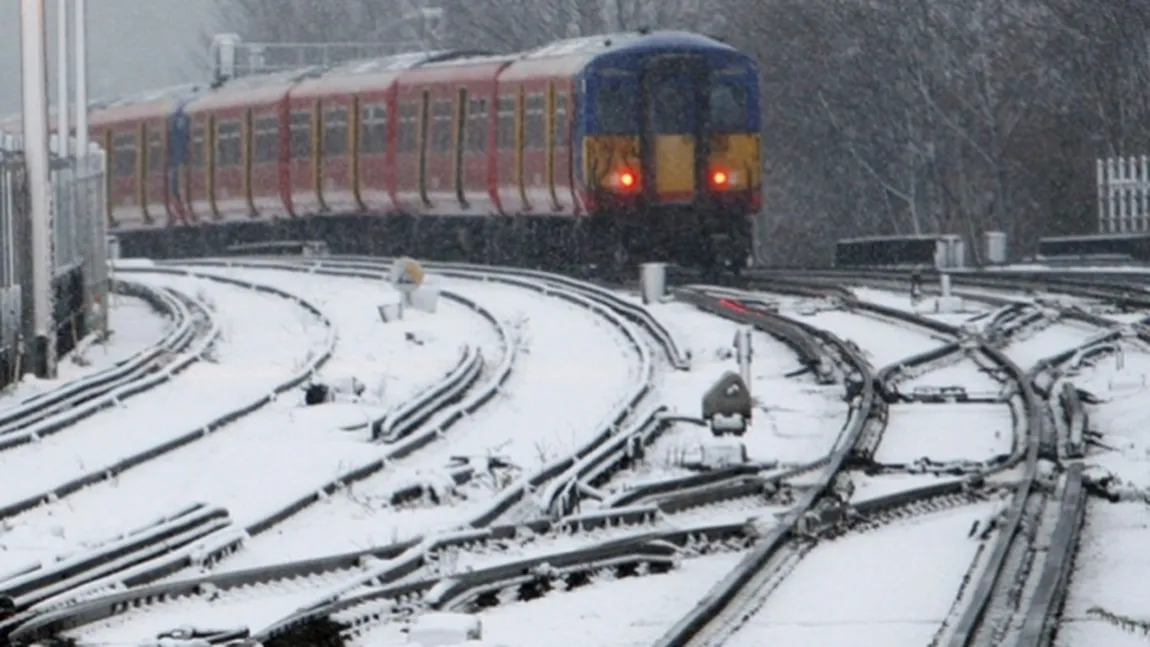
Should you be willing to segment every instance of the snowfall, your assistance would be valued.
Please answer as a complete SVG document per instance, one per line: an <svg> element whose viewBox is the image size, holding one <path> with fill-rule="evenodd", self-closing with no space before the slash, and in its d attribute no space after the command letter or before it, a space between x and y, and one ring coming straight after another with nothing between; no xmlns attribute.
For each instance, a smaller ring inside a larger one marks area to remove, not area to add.
<svg viewBox="0 0 1150 647"><path fill-rule="evenodd" d="M263 269L195 268L204 277L129 271L122 279L185 293L206 306L222 332L211 353L169 382L34 443L0 452L0 505L36 495L205 426L225 412L258 400L329 353L313 380L331 384L358 380L363 390L317 406L304 406L302 388L291 388L256 410L152 461L0 521L0 576L86 550L194 503L225 507L235 528L248 529L342 476L386 458L385 468L247 539L241 548L208 569L185 569L165 581L368 549L459 528L493 501L502 486L578 449L592 438L641 378L642 357L619 328L597 311L523 287L436 276L436 289L465 297L495 316L499 326L454 300L441 297L432 312L407 308L402 319L382 322L378 308L401 298L385 280ZM728 640L731 647L808 645L897 646L932 642L980 548L968 529L998 514L1002 501L988 501L904 520L818 545ZM1150 621L1146 543L1150 536L1150 438L1146 410L1150 349L1126 340L1122 352L1084 368L1072 380L1100 401L1089 408L1090 430L1099 434L1086 459L1091 468L1119 476L1127 494L1117 504L1091 498L1058 641L1062 647L1145 643L1113 618ZM668 573L595 582L528 601L512 601L478 612L485 640L508 647L572 644L624 647L652 644L738 564L742 552L729 552L685 557ZM755 331L750 385L757 406L744 442L749 460L792 468L816 461L834 448L849 414L840 385L819 385L783 343ZM874 459L881 464L983 460L1011 451L1012 417L1006 404L895 404ZM138 644L181 625L263 628L324 596L345 574L266 594L254 591L220 600L184 599L140 608L70 632L83 644ZM392 446L372 442L362 422L380 418L449 372L468 348L483 355L482 386L508 361L512 374L491 401L409 456L391 459ZM739 370L731 348L737 326L683 304L670 302L647 306L691 356L691 370L677 372L644 336L656 365L654 382L643 406L665 405L680 416L698 417L702 395L724 372ZM110 307L112 335L61 360L58 380L27 379L0 393L0 410L126 359L161 339L174 324L137 298L116 295ZM780 311L856 343L876 370L947 343L943 336L861 314L779 298ZM704 452L713 439L706 429L677 423L631 468L613 478L607 487L618 492L644 482L682 476L686 459ZM1004 350L1022 368L1091 340L1101 331L1083 324L1058 322ZM686 511L658 521L665 528L754 520L770 524L784 508L754 499ZM959 324L995 309L972 298L938 313L894 291L858 287L857 297ZM973 393L996 392L1001 386L969 360L918 376L903 387L961 386ZM854 478L855 501L938 482L928 474L894 474ZM592 538L573 536L503 555L459 555L454 568L484 567L503 560L587 545ZM364 646L403 645L405 625L380 621L355 639ZM427 483L440 495L437 501L394 507L391 494L413 483ZM490 467L464 486L444 485L446 468L461 461ZM209 275L234 278L283 291L317 307L323 317L279 296L209 279Z"/></svg>

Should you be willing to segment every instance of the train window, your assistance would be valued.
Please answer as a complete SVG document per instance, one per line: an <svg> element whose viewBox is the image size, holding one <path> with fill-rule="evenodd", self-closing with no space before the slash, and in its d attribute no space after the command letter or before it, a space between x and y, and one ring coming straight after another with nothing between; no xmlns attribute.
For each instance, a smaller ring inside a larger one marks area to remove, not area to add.
<svg viewBox="0 0 1150 647"><path fill-rule="evenodd" d="M420 104L416 102L407 102L400 105L399 124L397 145L399 153L411 153L417 150L418 142Z"/></svg>
<svg viewBox="0 0 1150 647"><path fill-rule="evenodd" d="M543 93L528 94L525 101L524 130L524 148L537 150L544 149L546 145L547 126L546 121L546 103Z"/></svg>
<svg viewBox="0 0 1150 647"><path fill-rule="evenodd" d="M694 132L692 97L693 87L669 83L664 83L656 86L652 89L649 106L650 128L654 134L677 134Z"/></svg>
<svg viewBox="0 0 1150 647"><path fill-rule="evenodd" d="M515 96L499 97L498 104L498 149L503 150L514 150L516 145L516 118L517 100Z"/></svg>
<svg viewBox="0 0 1150 647"><path fill-rule="evenodd" d="M747 130L747 98L744 86L727 83L719 83L712 86L709 99L710 121L710 129L715 132L735 132Z"/></svg>
<svg viewBox="0 0 1150 647"><path fill-rule="evenodd" d="M555 105L554 126L552 135L553 139L553 146L563 148L569 146L568 99L566 93L561 92L557 92L555 96Z"/></svg>
<svg viewBox="0 0 1150 647"><path fill-rule="evenodd" d="M348 112L347 108L339 107L326 110L324 116L324 156L329 157L337 157L347 155L349 147L348 142L349 133Z"/></svg>
<svg viewBox="0 0 1150 647"><path fill-rule="evenodd" d="M163 134L160 132L150 131L148 134L148 145L147 160L149 173L161 172L164 166L163 151Z"/></svg>
<svg viewBox="0 0 1150 647"><path fill-rule="evenodd" d="M254 148L255 163L260 164L273 163L278 161L280 144L279 137L279 117L261 117L255 121Z"/></svg>
<svg viewBox="0 0 1150 647"><path fill-rule="evenodd" d="M467 123L465 135L465 151L473 153L482 153L486 151L489 117L487 99L472 99L468 102Z"/></svg>
<svg viewBox="0 0 1150 647"><path fill-rule="evenodd" d="M454 119L453 108L453 102L449 100L438 100L433 103L432 107L431 142L433 151L437 153L443 153L451 151L453 147L453 131L452 127Z"/></svg>
<svg viewBox="0 0 1150 647"><path fill-rule="evenodd" d="M224 168L241 165L242 159L241 124L237 121L225 121L219 123L217 130L216 151L217 157L216 161L219 168Z"/></svg>
<svg viewBox="0 0 1150 647"><path fill-rule="evenodd" d="M135 134L123 134L115 137L113 144L114 151L113 158L113 174L119 178L130 178L136 174L137 155L136 138Z"/></svg>
<svg viewBox="0 0 1150 647"><path fill-rule="evenodd" d="M290 120L290 139L289 143L290 157L294 159L309 159L312 154L312 116L310 111L296 111L291 113Z"/></svg>
<svg viewBox="0 0 1150 647"><path fill-rule="evenodd" d="M203 168L205 156L205 130L203 125L197 125L192 128L190 139L190 156L189 163L192 168Z"/></svg>
<svg viewBox="0 0 1150 647"><path fill-rule="evenodd" d="M385 104L376 104L363 107L361 111L360 140L359 144L361 153L376 154L386 152L387 136L387 109Z"/></svg>
<svg viewBox="0 0 1150 647"><path fill-rule="evenodd" d="M596 93L596 109L597 131L606 134L627 134L636 132L637 94L630 85L616 82L602 82Z"/></svg>

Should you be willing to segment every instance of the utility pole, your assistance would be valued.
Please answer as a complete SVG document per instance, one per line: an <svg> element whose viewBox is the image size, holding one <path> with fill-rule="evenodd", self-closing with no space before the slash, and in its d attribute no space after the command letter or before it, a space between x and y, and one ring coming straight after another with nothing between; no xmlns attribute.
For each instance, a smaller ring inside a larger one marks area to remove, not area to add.
<svg viewBox="0 0 1150 647"><path fill-rule="evenodd" d="M30 239L32 254L32 289L33 339L31 345L31 365L35 374L41 378L52 379L56 377L55 327L53 320L54 213L50 169L48 117L46 36L44 0L21 0L22 87L24 152L31 206Z"/></svg>
<svg viewBox="0 0 1150 647"><path fill-rule="evenodd" d="M77 159L87 158L89 142L88 115L88 80L86 34L87 36L86 0L75 0L74 14L75 26L74 32L75 40L75 86Z"/></svg>
<svg viewBox="0 0 1150 647"><path fill-rule="evenodd" d="M64 160L69 157L70 121L70 114L71 107L69 103L70 86L69 63L69 0L57 0L57 98L56 102L57 136L57 155Z"/></svg>

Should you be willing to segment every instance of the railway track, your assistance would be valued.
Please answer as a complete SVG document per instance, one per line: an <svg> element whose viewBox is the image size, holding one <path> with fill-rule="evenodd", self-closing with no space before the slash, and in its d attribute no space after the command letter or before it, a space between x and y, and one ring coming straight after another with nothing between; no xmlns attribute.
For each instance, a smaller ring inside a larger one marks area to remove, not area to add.
<svg viewBox="0 0 1150 647"><path fill-rule="evenodd" d="M491 507L476 518L472 520L472 524L478 526L489 524L504 515L523 499L527 491L545 484L547 480L560 475L576 458L571 456L558 464L546 466L541 472L505 492ZM631 402L626 403L612 416L613 420L604 426L604 430L595 441L589 444L588 451L601 442L608 439L627 418L638 413L628 410L634 408L646 383L649 379L649 370L639 371L639 377L644 380L642 384L636 382L636 389ZM650 358L645 356L646 345L638 349L645 365L650 364ZM540 286L547 291L562 297L557 286ZM597 308L606 315L610 315L610 310L601 304ZM647 425L649 416L638 415L639 421ZM627 304L626 310L635 316L635 307ZM568 299L585 302L584 298L567 295ZM669 339L663 331L656 329L656 333L660 333L664 339ZM672 355L675 350L673 346L667 346ZM428 435L435 438L441 431ZM378 266L373 277L378 279ZM524 281L520 278L516 283L523 285ZM617 320L618 325L623 325L622 320ZM649 325L655 327L652 319ZM84 601L82 605L90 602Z"/></svg>
<svg viewBox="0 0 1150 647"><path fill-rule="evenodd" d="M166 334L154 344L109 367L28 398L13 406L0 409L0 452L18 447L64 431L77 422L164 383L200 359L218 332L213 330L211 313L195 298L167 289L156 289L140 283L116 281L114 287L117 293L138 297L171 321Z"/></svg>
<svg viewBox="0 0 1150 647"><path fill-rule="evenodd" d="M287 610L256 633L255 638L266 639L292 632L322 620L333 619L348 636L359 636L381 621L396 617L397 604L414 596L424 601L418 604L404 603L399 615L423 608L468 609L490 603L492 593L510 588L533 589L557 578L576 582L597 569L612 568L626 574L671 568L674 556L658 547L658 542L668 542L687 552L715 546L728 550L745 550L753 541L752 558L766 542L782 543L787 550L770 553L768 565L784 567L762 583L737 590L731 610L755 605L782 580L777 577L820 542L852 532L873 530L905 519L1003 495L997 484L972 488L961 480L933 485L941 490L920 489L893 495L909 497L896 503L884 502L868 509L868 500L852 506L826 505L832 482L816 476L816 486L789 487L802 480L753 469L714 477L702 484L687 477L671 479L632 499L620 499L589 515L572 515L580 493L594 488L594 478L610 477L611 471L626 463L626 452L659 425L626 427L617 425L581 456L573 455L565 468L539 483L555 494L546 510L559 520L513 524L498 532L515 534L538 523L567 524L567 528L592 528L592 532L575 543L560 541L524 553L521 541L502 539L495 551L472 550L482 539L467 538L466 533L446 538L460 541L444 550L427 553L428 543L383 547L358 556L351 566L330 562L324 567L312 565L270 568L256 589L292 578L316 577L306 583L333 585L336 593L317 603L297 605L292 593L297 586L281 587L284 601L276 613ZM244 589L250 597L255 589L242 578L254 573L219 573L221 586L205 578L188 593L170 593L173 583L165 583L144 598L102 596L40 614L12 635L23 640L104 621L142 599L170 599L174 596L210 597ZM688 514L694 508L704 517L713 506L748 504L749 511L779 511L770 508L772 497L797 497L803 500L777 523L702 525ZM1052 503L1065 501L1074 484L1072 477L1044 484L1038 476L1022 511L1054 530L1066 525L1062 514L1049 511ZM313 260L287 263L296 271L332 271L352 275L365 272L379 279L383 268L378 261L347 259L320 265ZM646 331L653 340L663 339L661 359L676 368L684 368L687 361L668 333ZM820 355L806 359L812 367L826 367L828 346L834 346L836 341L791 321L807 335L806 344L823 348ZM989 339L979 339L981 359L1007 370L1009 362ZM1044 548L1025 541L1026 549L1007 550L1003 564L1015 564L1019 554L1031 559ZM444 564L462 564L472 557L480 573L473 578L463 577ZM996 628L979 629L999 639L1008 634L1022 632L1020 623L1006 622L1007 631ZM545 283L546 275L499 270L512 280L533 280ZM500 519L525 520L508 514L515 504L474 525L482 527ZM1045 594L1026 596L1017 608L1033 608L1049 601ZM823 473L836 459L800 467L802 475ZM475 268L443 266L446 272L477 279ZM381 575L378 568L364 567L362 560L388 559L388 570ZM418 549L433 557L413 567L414 561L402 557ZM639 322L645 318L632 307L619 309L620 316ZM1050 569L1041 564L1028 573L1048 582ZM642 424L644 416L658 411L629 411L627 415ZM840 342L839 359L851 358L854 350ZM594 288L577 286L583 300L597 293ZM283 261L257 261L247 266L275 267ZM560 569L540 568L540 564L564 561ZM898 318L899 314L883 310L882 316ZM1027 456L1020 469L1025 472L1031 462ZM659 415L650 415L645 422L656 422ZM746 317L761 317L766 313L752 312ZM980 587L970 586L976 599ZM364 570L371 571L372 577L364 578ZM1025 399L1026 388L1018 389ZM546 525L543 534L554 530Z"/></svg>

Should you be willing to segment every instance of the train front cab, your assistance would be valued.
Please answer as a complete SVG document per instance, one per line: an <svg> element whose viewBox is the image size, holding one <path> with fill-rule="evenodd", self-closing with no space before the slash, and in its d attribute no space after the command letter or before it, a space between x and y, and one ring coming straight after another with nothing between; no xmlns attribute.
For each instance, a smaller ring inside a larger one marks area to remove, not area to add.
<svg viewBox="0 0 1150 647"><path fill-rule="evenodd" d="M709 39L686 34L657 34L597 56L583 71L582 149L578 165L588 204L602 229L615 229L608 235L622 248L617 251L638 261L660 259L693 266L742 265L750 253L752 241L751 215L761 207L761 149L757 67L749 57Z"/></svg>

